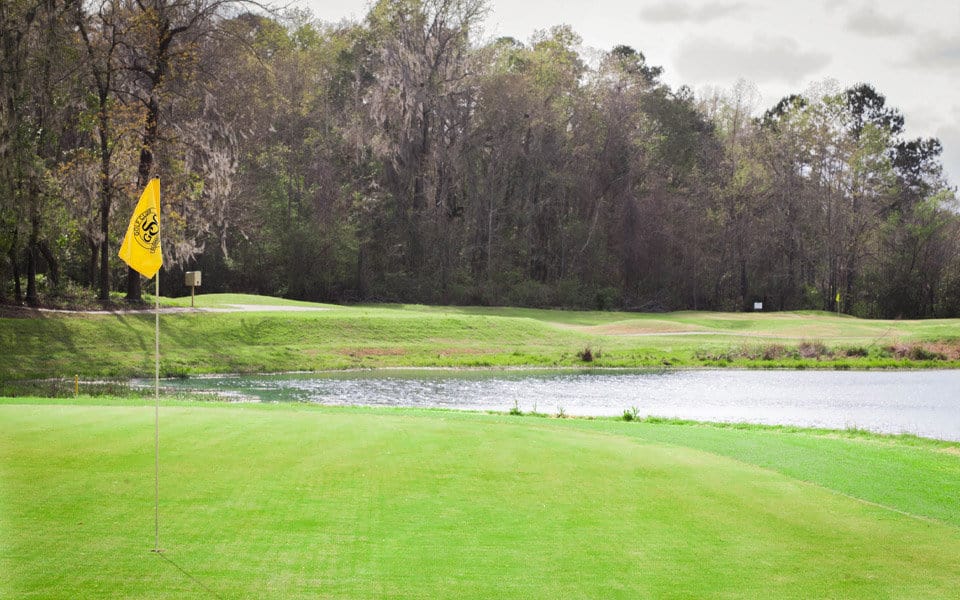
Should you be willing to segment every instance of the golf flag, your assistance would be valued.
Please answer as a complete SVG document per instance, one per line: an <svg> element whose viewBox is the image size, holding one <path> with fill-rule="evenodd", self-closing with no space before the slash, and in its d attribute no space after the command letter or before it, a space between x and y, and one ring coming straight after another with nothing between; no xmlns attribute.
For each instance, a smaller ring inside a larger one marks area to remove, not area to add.
<svg viewBox="0 0 960 600"><path fill-rule="evenodd" d="M160 182L157 177L149 181L140 198L133 214L118 254L120 258L132 268L148 279L153 277L162 265L162 255L160 239Z"/></svg>
<svg viewBox="0 0 960 600"><path fill-rule="evenodd" d="M841 297L839 291L838 291L835 298L836 303L839 303L841 299Z"/></svg>

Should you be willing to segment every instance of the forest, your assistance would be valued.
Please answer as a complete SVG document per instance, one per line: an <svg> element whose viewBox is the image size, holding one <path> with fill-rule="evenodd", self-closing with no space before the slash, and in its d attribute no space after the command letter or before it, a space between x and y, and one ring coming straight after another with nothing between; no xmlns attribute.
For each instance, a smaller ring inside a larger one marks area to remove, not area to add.
<svg viewBox="0 0 960 600"><path fill-rule="evenodd" d="M483 37L484 0L379 0L361 22L322 23L303 10L284 10L237 0L2 0L0 18L0 302L38 306L85 294L103 303L142 301L145 283L116 256L136 199L150 177L162 180L163 295L183 295L183 271L203 271L203 292L245 292L329 302L389 302L639 310L750 310L760 301L766 310L827 310L883 318L960 316L960 214L955 190L944 177L938 139L909 137L903 114L868 82L843 88L829 81L762 107L751 84L704 92L666 85L661 67L649 64L641 50L610 40L610 50L590 51L569 26L546 27L527 40Z"/></svg>

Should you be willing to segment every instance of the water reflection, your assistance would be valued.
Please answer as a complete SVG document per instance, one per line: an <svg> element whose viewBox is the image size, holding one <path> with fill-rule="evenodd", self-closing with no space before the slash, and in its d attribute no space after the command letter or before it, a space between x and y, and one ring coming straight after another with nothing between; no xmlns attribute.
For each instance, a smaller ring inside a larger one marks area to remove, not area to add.
<svg viewBox="0 0 960 600"><path fill-rule="evenodd" d="M168 381L163 385L178 389L211 391L265 401L301 401L335 405L399 406L508 411L516 405L521 410L584 416L619 415L634 406L641 416L653 415L676 418L840 428L857 427L885 433L907 433L960 441L960 370L876 372L834 371L747 371L729 370L651 371L525 371L381 370L364 372L204 377Z"/></svg>

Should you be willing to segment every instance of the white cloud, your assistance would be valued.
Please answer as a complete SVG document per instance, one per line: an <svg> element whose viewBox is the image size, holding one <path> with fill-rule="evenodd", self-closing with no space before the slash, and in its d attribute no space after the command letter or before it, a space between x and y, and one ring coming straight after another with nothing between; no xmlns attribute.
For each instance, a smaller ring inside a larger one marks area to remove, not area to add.
<svg viewBox="0 0 960 600"><path fill-rule="evenodd" d="M909 65L932 69L949 69L953 70L960 69L960 38L954 36L948 37L936 35L926 37L922 45L915 50Z"/></svg>
<svg viewBox="0 0 960 600"><path fill-rule="evenodd" d="M682 23L686 22L699 23L706 23L742 13L748 7L742 2L711 2L704 5L695 7L685 2L673 2L667 1L659 4L647 7L641 10L640 15L646 21L658 23Z"/></svg>
<svg viewBox="0 0 960 600"><path fill-rule="evenodd" d="M828 12L833 12L844 7L849 4L849 0L824 0L822 3L822 8Z"/></svg>
<svg viewBox="0 0 960 600"><path fill-rule="evenodd" d="M960 183L960 126L954 123L960 123L960 106L954 106L952 111L953 123L949 125L945 125L937 130L937 137L943 146L943 169L946 171L947 179L955 184Z"/></svg>
<svg viewBox="0 0 960 600"><path fill-rule="evenodd" d="M889 16L881 13L872 6L864 6L848 16L846 23L847 28L859 34L874 37L885 37L896 36L910 33L913 29L902 19Z"/></svg>
<svg viewBox="0 0 960 600"><path fill-rule="evenodd" d="M960 181L960 126L956 125L950 125L939 128L936 133L936 136L941 142L943 150L942 155L942 163L948 179L955 183ZM960 108L954 108L954 115L960 115Z"/></svg>
<svg viewBox="0 0 960 600"><path fill-rule="evenodd" d="M750 44L738 44L714 38L689 38L681 44L676 61L678 71L685 77L695 80L711 81L744 78L757 82L776 81L795 83L823 69L830 61L829 53L803 50L795 40L784 37L756 37Z"/></svg>

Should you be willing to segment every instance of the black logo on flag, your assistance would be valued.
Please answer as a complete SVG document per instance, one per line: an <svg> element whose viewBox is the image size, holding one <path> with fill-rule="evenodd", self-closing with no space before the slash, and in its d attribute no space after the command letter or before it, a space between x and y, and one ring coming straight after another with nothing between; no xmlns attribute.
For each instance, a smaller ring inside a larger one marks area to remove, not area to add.
<svg viewBox="0 0 960 600"><path fill-rule="evenodd" d="M138 244L152 253L156 252L160 242L159 231L159 218L154 208L152 206L138 215L135 222L134 231L134 237Z"/></svg>

